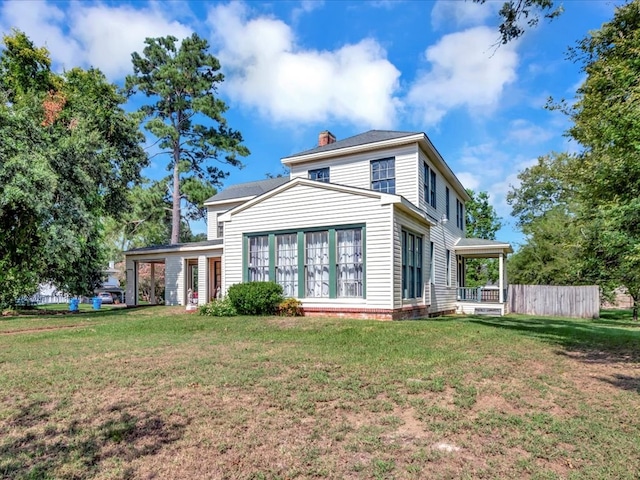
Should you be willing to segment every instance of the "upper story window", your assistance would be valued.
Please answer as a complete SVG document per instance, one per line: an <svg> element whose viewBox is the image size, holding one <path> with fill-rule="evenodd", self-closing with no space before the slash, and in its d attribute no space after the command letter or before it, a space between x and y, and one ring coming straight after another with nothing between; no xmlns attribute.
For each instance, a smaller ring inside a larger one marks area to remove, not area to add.
<svg viewBox="0 0 640 480"><path fill-rule="evenodd" d="M385 193L395 194L395 158L388 158L384 159L376 160L371 161L371 189L377 191Z"/></svg>
<svg viewBox="0 0 640 480"><path fill-rule="evenodd" d="M314 169L308 171L308 179L314 180L326 183L330 183L330 171L329 167L324 167L326 168Z"/></svg>
<svg viewBox="0 0 640 480"><path fill-rule="evenodd" d="M450 191L449 187L445 187L445 214L447 219L451 218L450 217Z"/></svg>
<svg viewBox="0 0 640 480"><path fill-rule="evenodd" d="M463 230L465 229L464 220L465 213L464 212L464 204L456 198L456 225L459 229Z"/></svg>
<svg viewBox="0 0 640 480"><path fill-rule="evenodd" d="M436 196L437 198L436 189L436 173L432 168L431 170L430 181L431 185L430 198L430 203L432 207L436 208Z"/></svg>
<svg viewBox="0 0 640 480"><path fill-rule="evenodd" d="M423 183L424 199L426 204L430 205L434 208L436 208L436 172L425 163L423 163Z"/></svg>

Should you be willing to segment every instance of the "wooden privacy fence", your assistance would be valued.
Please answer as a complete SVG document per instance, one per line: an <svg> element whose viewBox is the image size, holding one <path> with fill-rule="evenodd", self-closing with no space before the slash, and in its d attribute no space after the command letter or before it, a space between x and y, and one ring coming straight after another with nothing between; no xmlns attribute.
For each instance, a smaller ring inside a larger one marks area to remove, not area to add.
<svg viewBox="0 0 640 480"><path fill-rule="evenodd" d="M560 286L538 285L508 285L508 299L510 312L532 315L557 316L580 318L599 318L600 294L598 286Z"/></svg>

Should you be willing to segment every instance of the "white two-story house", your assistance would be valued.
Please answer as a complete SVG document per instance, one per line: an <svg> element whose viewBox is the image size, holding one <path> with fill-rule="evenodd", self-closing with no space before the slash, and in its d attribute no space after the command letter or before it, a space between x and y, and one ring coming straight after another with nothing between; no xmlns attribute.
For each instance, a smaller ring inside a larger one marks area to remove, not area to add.
<svg viewBox="0 0 640 480"><path fill-rule="evenodd" d="M465 203L469 198L463 186L424 133L374 130L339 141L329 132L321 132L317 147L282 159L282 164L290 169L290 177L269 179L229 187L205 202L208 210L208 240L203 242L142 248L126 252L127 284L127 304L137 304L137 264L144 262L165 264L166 303L172 305L203 304L224 293L231 284L250 281L274 281L282 285L286 296L300 299L305 314L388 319L417 318L446 313L475 311L478 307L505 314L506 271L504 259L512 251L509 243L465 238ZM500 277L498 288L489 290L464 288L464 258L498 257Z"/></svg>

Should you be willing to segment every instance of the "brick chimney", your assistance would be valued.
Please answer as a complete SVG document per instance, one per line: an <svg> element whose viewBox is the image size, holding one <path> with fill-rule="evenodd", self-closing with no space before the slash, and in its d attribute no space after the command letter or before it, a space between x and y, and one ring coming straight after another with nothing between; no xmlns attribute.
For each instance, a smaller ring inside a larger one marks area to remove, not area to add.
<svg viewBox="0 0 640 480"><path fill-rule="evenodd" d="M326 145L331 144L336 142L336 138L332 133L327 130L320 132L318 139L318 146L321 147Z"/></svg>

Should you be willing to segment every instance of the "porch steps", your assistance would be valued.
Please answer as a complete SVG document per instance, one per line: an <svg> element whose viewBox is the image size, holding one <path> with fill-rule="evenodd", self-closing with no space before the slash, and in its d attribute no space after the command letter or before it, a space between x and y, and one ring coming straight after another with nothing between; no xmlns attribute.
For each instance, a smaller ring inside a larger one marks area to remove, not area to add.
<svg viewBox="0 0 640 480"><path fill-rule="evenodd" d="M477 306L474 310L474 315L482 315L497 316L501 316L503 311L499 308L477 308Z"/></svg>

